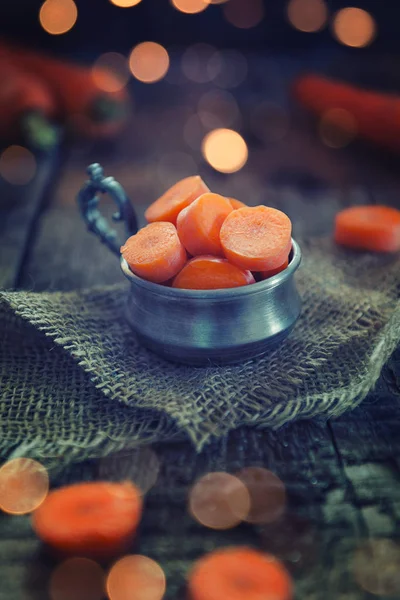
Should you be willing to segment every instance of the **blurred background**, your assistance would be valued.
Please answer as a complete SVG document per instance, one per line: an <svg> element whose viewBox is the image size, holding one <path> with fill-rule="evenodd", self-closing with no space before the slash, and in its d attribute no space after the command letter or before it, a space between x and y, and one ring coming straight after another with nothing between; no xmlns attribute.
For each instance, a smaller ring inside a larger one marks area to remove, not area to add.
<svg viewBox="0 0 400 600"><path fill-rule="evenodd" d="M35 289L62 289L100 282L98 272L91 277L70 255L70 237L86 239L78 225L74 199L84 179L87 164L101 161L107 173L120 181L135 204L142 224L144 208L181 177L199 173L213 190L253 205L264 203L286 210L294 223L296 236L328 233L338 208L354 203L381 202L398 205L399 183L396 169L400 135L397 103L389 109L364 101L363 95L348 105L349 93L338 103L330 92L319 88L305 99L293 93L295 82L304 75L314 73L385 94L400 92L400 39L398 35L398 5L377 0L3 0L0 9L0 76L3 83L16 77L7 67L11 63L47 85L54 105L37 109L21 102L28 115L18 116L18 106L4 84L0 97L0 161L1 205L15 206L19 198L31 195L30 184L44 189L49 173L39 179L43 163L51 161L50 173L57 173L57 184L51 195L52 211L46 213L42 228L48 238L63 226L65 246L57 239L60 261L50 279L24 261L23 284L34 281ZM94 240L77 247L93 258L99 254L111 269L102 271L100 283L119 281L119 274ZM45 56L82 65L79 74L54 62L44 66L29 57L28 49L44 52ZM9 53L15 43L26 48L21 64ZM20 80L20 98L32 85ZM359 107L365 105L368 110L358 123ZM321 107L312 106L316 98L324 100Z"/></svg>

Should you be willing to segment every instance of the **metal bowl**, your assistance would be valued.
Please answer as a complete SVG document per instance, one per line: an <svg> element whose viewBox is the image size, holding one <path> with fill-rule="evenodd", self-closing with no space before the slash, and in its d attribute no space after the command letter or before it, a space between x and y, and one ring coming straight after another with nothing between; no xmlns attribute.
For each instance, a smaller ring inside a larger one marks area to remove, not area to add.
<svg viewBox="0 0 400 600"><path fill-rule="evenodd" d="M294 275L301 262L301 250L293 239L288 268L280 273L264 281L242 287L209 291L176 289L145 281L132 273L126 261L121 257L121 269L131 284L127 305L127 319L143 344L165 358L182 363L199 365L236 363L261 355L274 348L290 333L300 313L301 303L295 284ZM100 195L109 194L119 209L113 216L113 221L124 221L128 236L137 233L137 218L133 207L122 186L112 177L104 177L102 166L95 162L87 168L89 178L78 193L77 200L82 217L89 231L93 233L120 258L120 251L116 232L111 228L99 209Z"/></svg>
<svg viewBox="0 0 400 600"><path fill-rule="evenodd" d="M295 285L294 275L301 262L301 252L297 243L292 239L292 249L288 267L280 273L264 281L237 288L217 290L188 290L171 288L143 280L132 273L126 261L121 257L121 269L131 284L127 305L127 318L142 344L167 359L193 365L221 364L236 363L261 355L274 348L289 334L299 316L301 308L300 298Z"/></svg>

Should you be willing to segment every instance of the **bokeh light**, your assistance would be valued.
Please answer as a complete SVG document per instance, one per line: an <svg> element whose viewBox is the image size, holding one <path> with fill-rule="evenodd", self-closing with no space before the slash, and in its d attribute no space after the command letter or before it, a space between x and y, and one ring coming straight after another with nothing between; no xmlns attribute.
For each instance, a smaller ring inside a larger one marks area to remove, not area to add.
<svg viewBox="0 0 400 600"><path fill-rule="evenodd" d="M211 4L222 4L230 0L203 0L206 4L210 5Z"/></svg>
<svg viewBox="0 0 400 600"><path fill-rule="evenodd" d="M276 142L284 138L289 131L290 127L289 113L284 108L271 102L266 101L255 106L250 115L250 127L254 135L263 142Z"/></svg>
<svg viewBox="0 0 400 600"><path fill-rule="evenodd" d="M115 481L131 481L144 495L156 484L160 469L160 462L158 456L150 446L143 446L143 447L129 451L117 453L101 459L98 472L100 480Z"/></svg>
<svg viewBox="0 0 400 600"><path fill-rule="evenodd" d="M37 169L36 160L32 152L26 148L18 145L11 145L3 151L3 152L0 156L0 174L4 180L14 185L27 185L34 177Z"/></svg>
<svg viewBox="0 0 400 600"><path fill-rule="evenodd" d="M170 62L167 50L160 44L153 42L144 42L137 45L132 51L129 58L129 66L132 73L137 79L145 83L153 83L159 81L164 77L168 70Z"/></svg>
<svg viewBox="0 0 400 600"><path fill-rule="evenodd" d="M233 528L246 518L250 509L250 497L246 486L236 477L227 473L221 472L213 472L202 477L192 488L189 494L189 510L194 519L204 526L212 529L223 530Z"/></svg>
<svg viewBox="0 0 400 600"><path fill-rule="evenodd" d="M238 28L247 29L257 26L262 20L264 16L264 9L263 0L230 0L223 6L224 16L228 22Z"/></svg>
<svg viewBox="0 0 400 600"><path fill-rule="evenodd" d="M46 32L53 35L59 35L70 31L77 21L78 11L74 0L46 0L41 6L39 14L39 20L41 25Z"/></svg>
<svg viewBox="0 0 400 600"><path fill-rule="evenodd" d="M204 127L211 129L225 127L229 127L237 123L240 118L240 113L238 105L233 95L229 92L221 90L210 90L201 96L198 103L198 115Z"/></svg>
<svg viewBox="0 0 400 600"><path fill-rule="evenodd" d="M336 37L342 44L353 47L365 47L371 43L375 37L376 33L376 24L371 14L361 8L351 7L340 9L336 14L333 23L333 30Z"/></svg>
<svg viewBox="0 0 400 600"><path fill-rule="evenodd" d="M7 461L0 469L0 509L10 514L20 515L29 513L37 509L45 499L48 493L49 487L49 477L46 468L35 460L27 458L17 458Z"/></svg>
<svg viewBox="0 0 400 600"><path fill-rule="evenodd" d="M204 139L202 145L202 152L204 157L211 166L216 170L223 173L232 173L241 169L247 161L248 157L248 149L246 143L240 134L233 130L221 128L211 131Z"/></svg>
<svg viewBox="0 0 400 600"><path fill-rule="evenodd" d="M138 5L141 1L142 0L110 0L111 3L119 7L127 8L130 7Z"/></svg>
<svg viewBox="0 0 400 600"><path fill-rule="evenodd" d="M218 87L227 89L236 87L243 83L247 76L248 70L248 65L245 56L240 52L236 50L215 51L208 63L208 70L210 77Z"/></svg>
<svg viewBox="0 0 400 600"><path fill-rule="evenodd" d="M349 144L357 137L357 123L355 117L347 110L339 108L334 108L325 112L320 119L319 128L319 132L322 142L329 147L338 149L346 147Z"/></svg>
<svg viewBox="0 0 400 600"><path fill-rule="evenodd" d="M166 588L166 577L160 565L148 557L139 555L130 555L122 558L112 567L108 575L107 582L107 592L110 600L161 600L165 594Z"/></svg>
<svg viewBox="0 0 400 600"><path fill-rule="evenodd" d="M92 69L92 78L98 88L107 92L116 92L124 88L129 80L130 74L126 57L119 53L113 52L109 52L101 55L94 63Z"/></svg>
<svg viewBox="0 0 400 600"><path fill-rule="evenodd" d="M102 568L95 562L91 560L77 557L66 560L56 567L50 579L49 588L49 595L52 600L101 600L104 598L105 586L105 575Z"/></svg>
<svg viewBox="0 0 400 600"><path fill-rule="evenodd" d="M189 14L195 14L203 11L207 8L208 4L203 0L170 0L173 6L178 10L184 13Z"/></svg>
<svg viewBox="0 0 400 600"><path fill-rule="evenodd" d="M372 594L387 597L396 598L400 598L400 546L392 540L386 539L377 539L375 540L369 540L357 549L354 556L353 565L353 571L355 579L362 589Z"/></svg>
<svg viewBox="0 0 400 600"><path fill-rule="evenodd" d="M210 65L216 52L215 48L209 44L199 43L193 45L186 49L182 56L181 67L184 74L189 80L198 83L205 83L211 81L218 72L219 66L217 66L213 69Z"/></svg>
<svg viewBox="0 0 400 600"><path fill-rule="evenodd" d="M289 22L297 29L304 32L315 32L321 30L327 22L328 16L328 9L325 0L290 0L287 10Z"/></svg>
<svg viewBox="0 0 400 600"><path fill-rule="evenodd" d="M279 519L285 511L286 505L286 493L284 484L273 472L261 467L247 467L237 473L237 477L245 484L250 496L251 508L245 520L250 523L257 524L264 524L271 523Z"/></svg>

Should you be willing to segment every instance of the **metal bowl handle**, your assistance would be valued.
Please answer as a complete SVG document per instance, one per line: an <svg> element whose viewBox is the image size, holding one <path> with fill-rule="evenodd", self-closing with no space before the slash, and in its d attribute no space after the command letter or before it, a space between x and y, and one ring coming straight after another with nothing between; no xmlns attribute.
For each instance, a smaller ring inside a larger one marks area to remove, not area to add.
<svg viewBox="0 0 400 600"><path fill-rule="evenodd" d="M85 221L88 230L93 233L114 253L118 256L120 255L120 244L118 243L117 234L110 226L108 221L101 213L98 207L100 200L99 193L105 194L108 193L118 207L118 211L112 216L113 221L123 221L128 235L134 235L138 230L137 216L130 201L121 185L112 177L104 177L103 169L99 163L93 163L87 169L89 179L83 185L77 196L77 200L83 220Z"/></svg>

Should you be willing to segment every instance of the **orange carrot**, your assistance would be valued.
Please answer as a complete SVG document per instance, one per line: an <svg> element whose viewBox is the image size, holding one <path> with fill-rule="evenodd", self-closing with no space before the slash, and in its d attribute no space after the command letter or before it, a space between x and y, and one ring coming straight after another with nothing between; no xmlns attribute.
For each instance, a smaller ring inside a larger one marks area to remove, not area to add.
<svg viewBox="0 0 400 600"><path fill-rule="evenodd" d="M259 600L263 599L284 600L291 600L293 596L293 590L290 576L283 565L272 556L246 547L230 547L216 550L206 555L196 562L189 575L188 587L190 600Z"/></svg>
<svg viewBox="0 0 400 600"><path fill-rule="evenodd" d="M187 207L179 213L177 220L177 229L179 237L188 252L193 256L212 254L216 256L223 256L223 253L220 240L220 233L221 227L226 218L233 210L232 206L228 199L217 194L207 193L201 196Z"/></svg>
<svg viewBox="0 0 400 600"><path fill-rule="evenodd" d="M13 136L21 136L28 144L38 148L47 149L55 145L57 141L56 131L50 120L55 116L55 102L48 88L45 83L31 74L22 71L4 59L0 59L0 79L1 83L0 90L0 133L1 137L9 139Z"/></svg>
<svg viewBox="0 0 400 600"><path fill-rule="evenodd" d="M229 263L226 259L218 258L211 256L200 256L190 260L183 268L181 272L175 277L173 284L175 288L204 290L209 289L217 289L238 287L250 284L255 282L254 278L250 271L241 269Z"/></svg>
<svg viewBox="0 0 400 600"><path fill-rule="evenodd" d="M145 213L145 217L148 222L163 221L167 221L176 224L177 217L181 210L185 208L200 196L210 190L199 175L188 177L179 181L170 188L159 198L149 206Z"/></svg>
<svg viewBox="0 0 400 600"><path fill-rule="evenodd" d="M268 271L280 267L286 259L290 251L291 245L291 221L286 214L276 209L264 206L242 208L232 211L223 223L220 233L221 244L225 255L228 260L239 267L253 271Z"/></svg>
<svg viewBox="0 0 400 600"><path fill-rule="evenodd" d="M54 490L34 513L32 519L33 528L40 539L54 549L60 555L71 555L95 558L109 558L126 549L135 533L142 514L142 498L139 490L130 482L119 483L109 482L91 482L71 485Z"/></svg>
<svg viewBox="0 0 400 600"><path fill-rule="evenodd" d="M0 55L5 57L18 67L45 81L54 96L57 108L57 117L63 121L73 118L78 122L82 133L94 136L107 136L114 133L125 122L129 97L125 89L117 92L106 92L98 87L93 79L91 68L50 57L32 50L7 44L3 42L0 46ZM108 78L114 77L112 73L105 70Z"/></svg>
<svg viewBox="0 0 400 600"><path fill-rule="evenodd" d="M378 205L373 205L369 206L356 206L348 208L336 214L335 231L334 236L337 243L351 248L379 252L395 252L400 250L400 211L394 208Z"/></svg>
<svg viewBox="0 0 400 600"><path fill-rule="evenodd" d="M289 263L289 259L287 258L283 264L277 268L266 271L262 271L259 275L260 276L260 280L264 280L269 278L281 272L286 269Z"/></svg>
<svg viewBox="0 0 400 600"><path fill-rule="evenodd" d="M246 204L236 199L232 198L228 198L229 202L230 202L232 207L234 210L248 206Z"/></svg>
<svg viewBox="0 0 400 600"><path fill-rule="evenodd" d="M150 224L143 228L137 233L129 238L121 249L122 255L128 263L130 268L135 274L144 279L157 283L163 283L175 276L183 267L187 259L186 252L179 238L175 227L172 223L162 222L156 222Z"/></svg>
<svg viewBox="0 0 400 600"><path fill-rule="evenodd" d="M348 84L315 75L307 75L298 79L293 88L294 97L306 108L315 114L321 116L331 109L341 109L347 111L354 120L356 130L361 137L396 151L400 150L400 97L361 89Z"/></svg>

